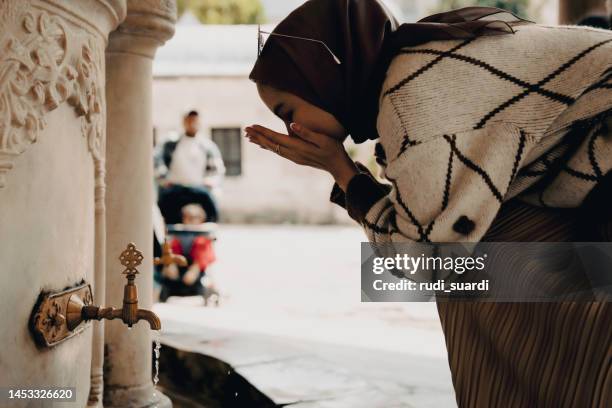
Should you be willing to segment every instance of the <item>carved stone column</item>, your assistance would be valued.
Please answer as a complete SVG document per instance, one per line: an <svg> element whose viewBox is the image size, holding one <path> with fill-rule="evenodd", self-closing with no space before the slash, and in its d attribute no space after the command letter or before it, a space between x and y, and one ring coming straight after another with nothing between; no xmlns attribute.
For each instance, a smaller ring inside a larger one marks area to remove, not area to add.
<svg viewBox="0 0 612 408"><path fill-rule="evenodd" d="M102 325L92 325L83 333L50 350L36 349L27 328L27 319L41 290L56 291L85 282L91 283L96 294L96 302L101 301L99 278L105 271L99 260L104 254L99 227L104 225L104 214L105 78L104 55L108 33L116 28L125 16L125 0L0 0L0 244L0 309L7 312L0 317L0 385L36 386L64 384L76 387L76 406L86 406L89 388L101 382Z"/></svg>
<svg viewBox="0 0 612 408"><path fill-rule="evenodd" d="M125 280L117 258L128 242L134 242L145 256L136 281L139 291L139 299L142 308L150 309L152 302L153 267L152 262L152 209L153 197L152 148L152 62L156 49L173 35L176 16L176 6L173 0L129 0L126 20L110 36L106 56L107 78L107 212L106 305L121 305ZM105 343L105 374L104 407L163 407L171 405L169 399L153 388L151 373L152 364L151 333L147 322L141 322L128 331L122 322L111 321L106 324Z"/></svg>

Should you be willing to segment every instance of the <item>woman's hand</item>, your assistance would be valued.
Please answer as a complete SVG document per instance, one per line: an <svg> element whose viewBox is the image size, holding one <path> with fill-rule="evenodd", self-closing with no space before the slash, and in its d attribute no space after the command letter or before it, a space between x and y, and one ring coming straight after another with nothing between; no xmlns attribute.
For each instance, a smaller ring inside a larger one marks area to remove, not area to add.
<svg viewBox="0 0 612 408"><path fill-rule="evenodd" d="M254 125L246 128L246 136L252 142L285 158L298 164L312 167L329 172L344 192L349 182L358 171L353 161L348 155L341 142L326 135L314 132L296 123L291 123L290 127L295 136L278 133L259 125Z"/></svg>

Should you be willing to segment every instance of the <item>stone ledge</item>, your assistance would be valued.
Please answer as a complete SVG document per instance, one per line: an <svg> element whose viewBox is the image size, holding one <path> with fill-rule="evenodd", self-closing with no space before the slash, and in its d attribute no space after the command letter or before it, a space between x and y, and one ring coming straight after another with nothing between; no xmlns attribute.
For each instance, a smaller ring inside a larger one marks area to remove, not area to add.
<svg viewBox="0 0 612 408"><path fill-rule="evenodd" d="M390 384L374 383L314 355L310 355L292 347L290 341L269 336L184 325L169 321L164 321L165 328L161 335L162 351L161 369L164 374L160 375L162 387L174 387L169 392L197 401L207 407L226 406L228 396L237 392L236 406L262 407L287 406L303 408L335 408L339 407L364 408L382 407L389 408L414 406L406 400L411 397L409 390L401 389Z"/></svg>

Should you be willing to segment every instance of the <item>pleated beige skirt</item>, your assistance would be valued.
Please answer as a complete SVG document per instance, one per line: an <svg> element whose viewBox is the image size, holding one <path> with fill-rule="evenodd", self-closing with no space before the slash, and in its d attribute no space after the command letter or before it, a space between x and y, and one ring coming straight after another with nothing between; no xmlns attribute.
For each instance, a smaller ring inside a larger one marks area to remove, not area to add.
<svg viewBox="0 0 612 408"><path fill-rule="evenodd" d="M471 408L551 407L603 408L612 407L612 303L490 303L438 302L438 309L443 328L458 406ZM542 242L578 241L584 238L585 224L577 210L549 210L512 202L504 206L484 240L502 242ZM600 235L586 238L593 241L604 241Z"/></svg>

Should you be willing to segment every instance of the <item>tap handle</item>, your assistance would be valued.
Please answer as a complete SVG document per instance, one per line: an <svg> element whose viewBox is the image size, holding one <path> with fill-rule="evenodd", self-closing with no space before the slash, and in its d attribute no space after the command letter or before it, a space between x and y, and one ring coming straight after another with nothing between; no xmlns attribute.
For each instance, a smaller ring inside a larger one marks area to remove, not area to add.
<svg viewBox="0 0 612 408"><path fill-rule="evenodd" d="M181 255L174 254L172 250L171 245L167 240L165 240L162 249L162 256L154 258L154 264L157 265L169 266L170 265L175 264L178 266L187 266L188 263L185 257Z"/></svg>
<svg viewBox="0 0 612 408"><path fill-rule="evenodd" d="M119 259L121 263L126 269L121 273L126 274L127 280L132 280L136 277L134 276L139 273L137 268L141 263L144 258L142 252L136 248L135 243L129 243L124 251L120 254Z"/></svg>

